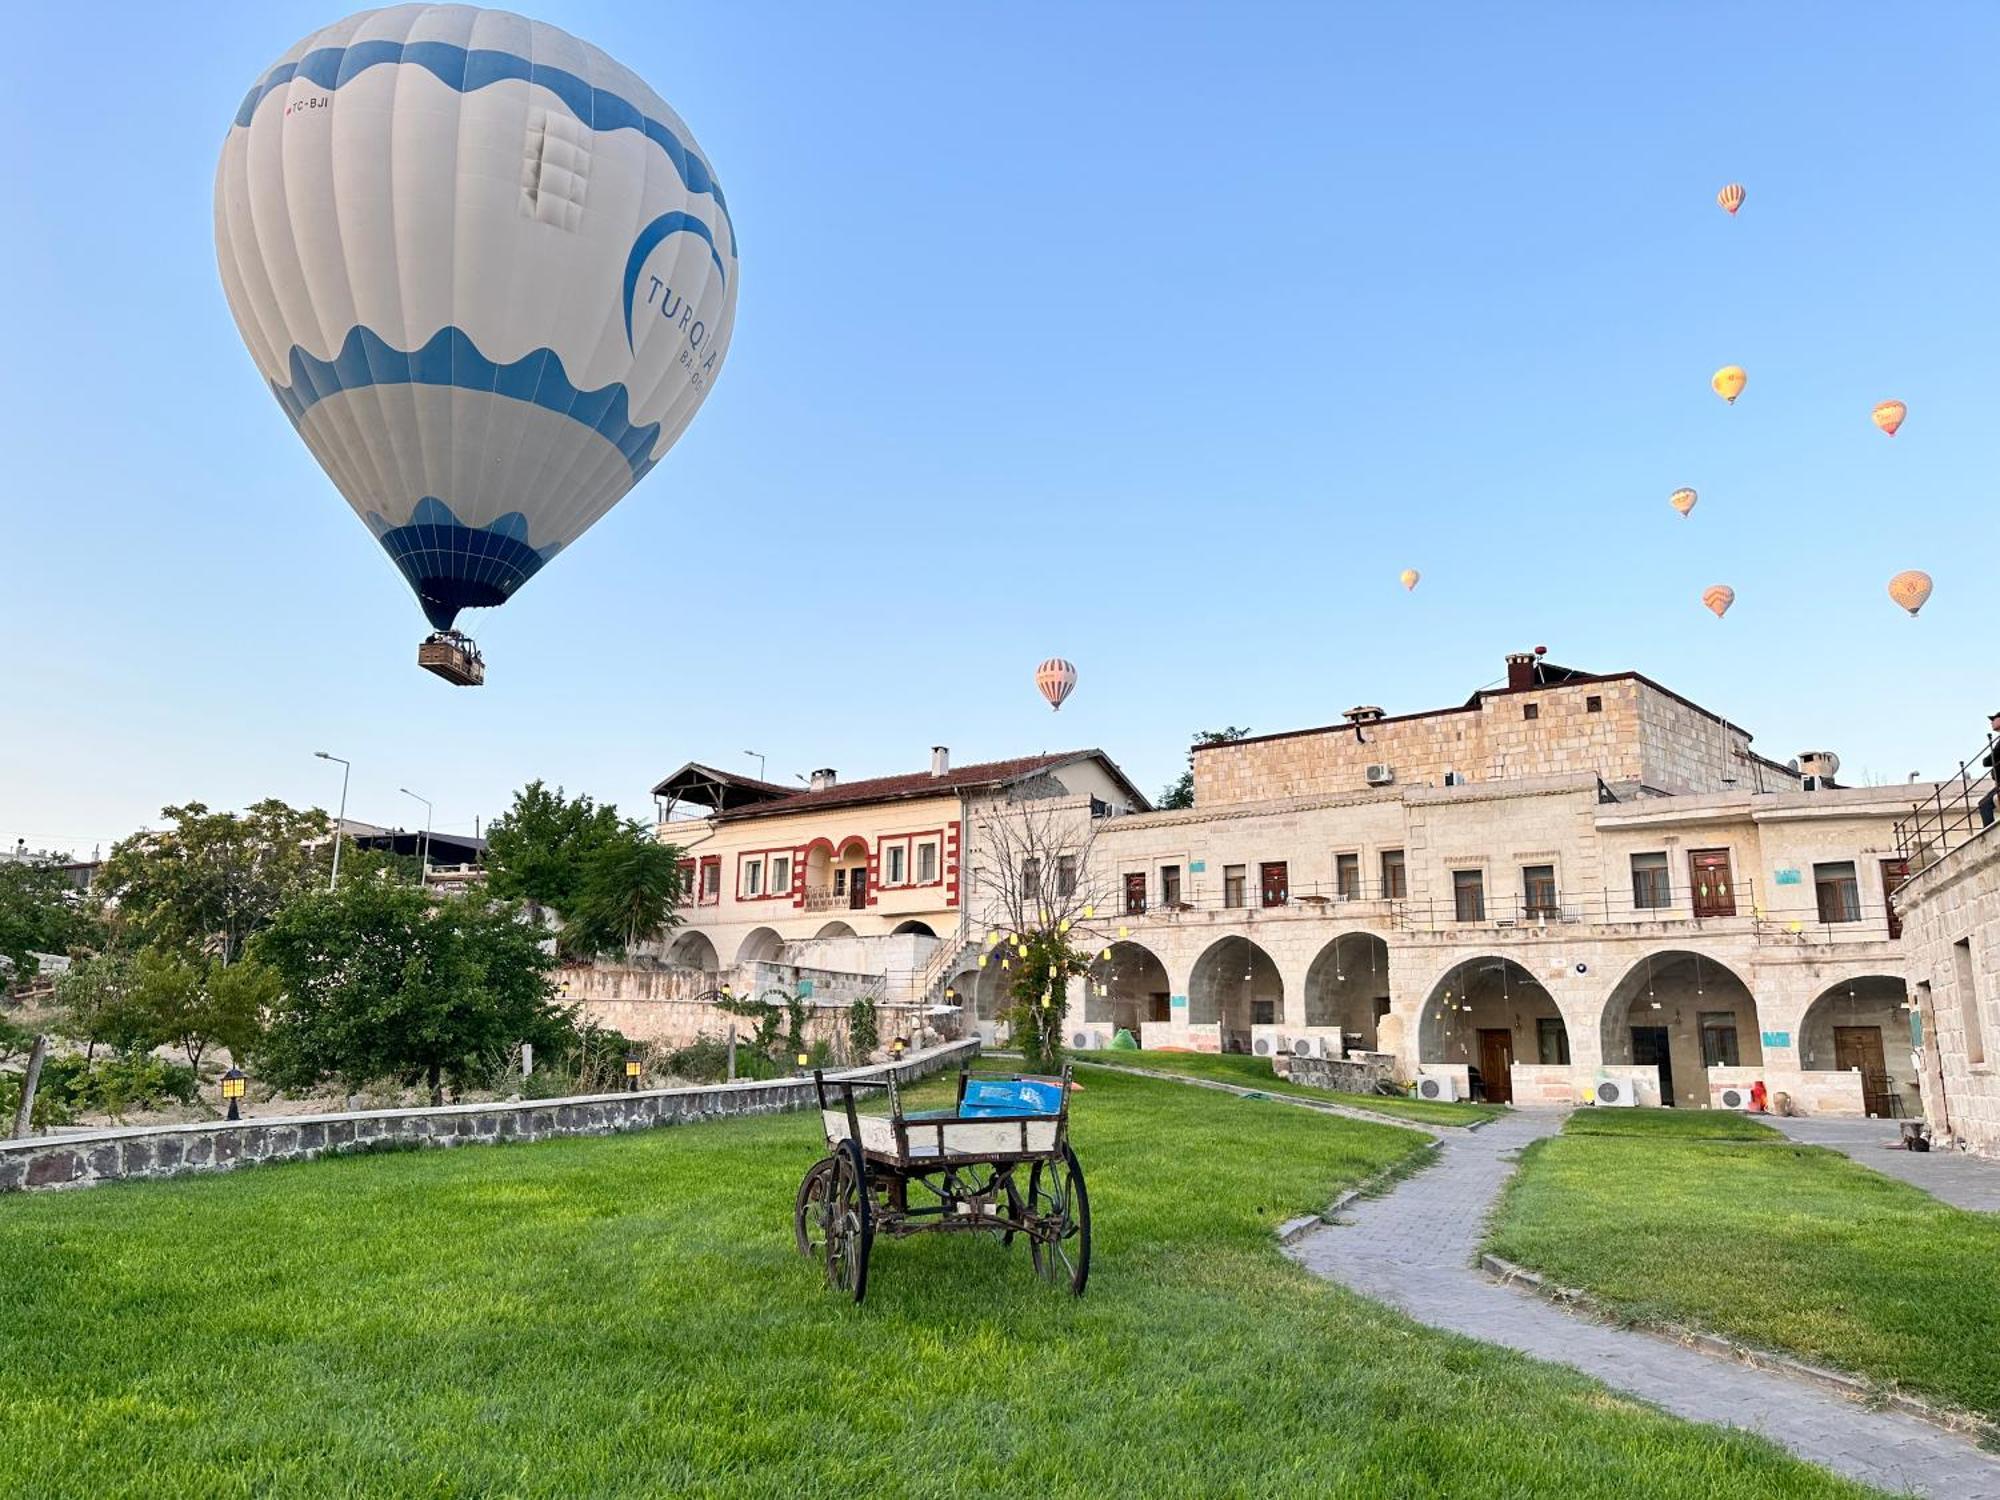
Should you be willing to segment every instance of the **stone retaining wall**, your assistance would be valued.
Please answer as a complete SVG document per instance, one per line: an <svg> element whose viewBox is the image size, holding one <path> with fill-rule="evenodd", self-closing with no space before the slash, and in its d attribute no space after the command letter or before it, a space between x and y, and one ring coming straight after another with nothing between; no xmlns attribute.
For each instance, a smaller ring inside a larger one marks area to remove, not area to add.
<svg viewBox="0 0 2000 1500"><path fill-rule="evenodd" d="M1366 1060L1293 1057L1289 1064L1289 1078L1298 1084L1357 1094L1375 1093L1377 1084L1393 1080L1393 1059L1377 1053Z"/></svg>
<svg viewBox="0 0 2000 1500"><path fill-rule="evenodd" d="M811 1080L790 1079L566 1098L105 1130L0 1141L0 1192L90 1186L105 1182L229 1170L248 1163L293 1161L386 1147L441 1147L607 1134L710 1120L807 1109L816 1105ZM914 1053L893 1069L899 1082L911 1082L954 1067L978 1053L978 1042L967 1040ZM893 1070L885 1065L853 1070L855 1077L881 1077Z"/></svg>

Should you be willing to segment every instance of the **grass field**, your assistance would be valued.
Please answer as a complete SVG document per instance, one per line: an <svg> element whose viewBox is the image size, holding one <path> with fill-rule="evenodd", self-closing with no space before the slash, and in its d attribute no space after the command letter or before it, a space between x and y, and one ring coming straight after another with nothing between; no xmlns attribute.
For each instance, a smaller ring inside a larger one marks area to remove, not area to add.
<svg viewBox="0 0 2000 1500"><path fill-rule="evenodd" d="M938 1239L879 1244L864 1307L836 1300L790 1246L794 1184L818 1151L811 1117L785 1116L595 1140L350 1158L209 1178L0 1199L0 1494L48 1500L102 1496L1038 1495L1655 1496L1768 1498L1861 1493L1751 1438L1680 1424L1571 1374L1418 1327L1299 1271L1274 1250L1272 1226L1421 1145L1414 1133L1095 1072L1075 1116L1099 1232L1088 1297L1074 1302L1031 1276L1022 1246Z"/></svg>
<svg viewBox="0 0 2000 1500"><path fill-rule="evenodd" d="M1141 1050L1104 1054L1105 1064L1142 1067L1298 1097L1324 1099L1396 1118L1431 1124L1466 1125L1493 1118L1504 1112L1501 1106L1470 1102L1434 1102L1405 1097L1345 1093L1296 1084L1276 1074L1269 1060L1246 1055ZM1073 1060L1083 1065L1093 1060L1089 1055L1076 1055Z"/></svg>
<svg viewBox="0 0 2000 1500"><path fill-rule="evenodd" d="M1532 1145L1504 1198L1488 1248L1570 1287L1585 1288L1632 1318L1698 1326L1860 1374L1944 1402L2000 1417L2000 1217L1963 1212L1826 1150L1799 1146L1753 1120L1717 1110L1585 1110L1572 1116L1564 1135Z"/></svg>

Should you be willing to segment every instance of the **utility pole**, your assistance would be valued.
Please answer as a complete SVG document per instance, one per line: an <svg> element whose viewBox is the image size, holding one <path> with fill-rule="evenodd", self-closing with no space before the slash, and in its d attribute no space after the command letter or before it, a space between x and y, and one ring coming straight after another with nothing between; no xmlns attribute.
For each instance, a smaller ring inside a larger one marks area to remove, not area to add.
<svg viewBox="0 0 2000 1500"><path fill-rule="evenodd" d="M426 884L428 877L428 848L431 824L433 819L433 807L428 799L406 788L400 788L401 793L426 806L426 820L421 839L419 853L419 877L420 885Z"/></svg>
<svg viewBox="0 0 2000 1500"><path fill-rule="evenodd" d="M342 789L336 821L332 867L329 886L330 892L336 889L340 862L341 848L344 841L344 815L351 765L350 761L331 755L323 750L315 752L317 758L342 764L343 768Z"/></svg>

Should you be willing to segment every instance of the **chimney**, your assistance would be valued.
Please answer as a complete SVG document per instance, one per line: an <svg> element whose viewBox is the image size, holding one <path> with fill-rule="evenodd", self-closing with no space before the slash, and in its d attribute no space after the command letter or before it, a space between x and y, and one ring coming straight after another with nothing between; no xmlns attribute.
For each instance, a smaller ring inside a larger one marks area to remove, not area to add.
<svg viewBox="0 0 2000 1500"><path fill-rule="evenodd" d="M1358 705L1345 711L1344 718L1351 724L1363 724L1376 722L1386 716L1382 707L1370 705Z"/></svg>
<svg viewBox="0 0 2000 1500"><path fill-rule="evenodd" d="M1837 754L1829 751L1801 751L1796 764L1802 777L1813 778L1821 785L1830 785L1840 766L1840 760Z"/></svg>
<svg viewBox="0 0 2000 1500"><path fill-rule="evenodd" d="M933 778L942 778L948 774L950 767L948 746L937 745L932 747L931 774Z"/></svg>
<svg viewBox="0 0 2000 1500"><path fill-rule="evenodd" d="M1528 689L1536 685L1536 655L1532 652L1513 652L1506 655L1507 686L1510 691Z"/></svg>
<svg viewBox="0 0 2000 1500"><path fill-rule="evenodd" d="M816 792L827 790L836 784L837 774L833 768L821 768L813 771L810 776L809 786L811 791Z"/></svg>

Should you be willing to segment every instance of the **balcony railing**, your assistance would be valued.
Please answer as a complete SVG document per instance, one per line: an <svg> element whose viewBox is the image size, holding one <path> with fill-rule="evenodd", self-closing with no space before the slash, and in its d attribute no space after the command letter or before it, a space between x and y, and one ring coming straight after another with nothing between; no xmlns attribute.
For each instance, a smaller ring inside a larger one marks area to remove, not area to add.
<svg viewBox="0 0 2000 1500"><path fill-rule="evenodd" d="M1970 759L1960 762L1954 775L1938 783L1931 794L1914 805L1911 815L1895 825L1896 848L1913 875L1979 834L1995 820L1995 770L2000 761L2000 737L1989 737Z"/></svg>

